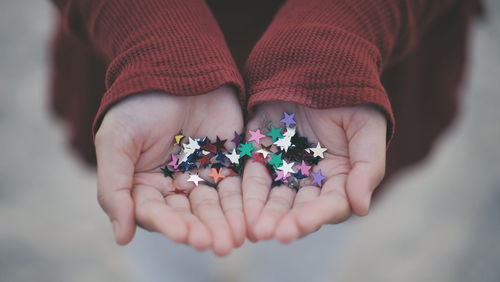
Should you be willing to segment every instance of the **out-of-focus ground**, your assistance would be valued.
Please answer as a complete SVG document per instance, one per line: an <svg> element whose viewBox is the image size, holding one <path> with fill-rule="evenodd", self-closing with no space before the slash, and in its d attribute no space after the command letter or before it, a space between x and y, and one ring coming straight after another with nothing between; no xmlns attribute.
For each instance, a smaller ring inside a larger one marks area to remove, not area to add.
<svg viewBox="0 0 500 282"><path fill-rule="evenodd" d="M326 228L304 240L303 249L322 251L314 240L342 240L335 254L325 253L325 259L335 256L333 261L305 260L307 264L318 265L330 272L324 281L500 281L500 1L488 0L487 5L488 19L476 25L471 45L470 68L464 94L463 114L437 145L431 157L421 165L404 173L391 184L392 188L375 206L368 217L351 221L337 228L343 230L342 239L336 238L335 226ZM112 240L111 227L95 201L95 175L79 163L67 148L63 126L55 121L48 112L47 99L48 64L47 51L54 13L48 1L0 1L0 282L105 281L132 281L135 264L128 249L115 246ZM266 248L269 244L248 244L223 261L218 272L224 277L244 281L252 281L242 276L259 272L249 259L252 251ZM277 271L287 272L281 262L303 258L307 251L294 254L287 253L275 262ZM307 277L309 267L304 263L303 276ZM301 275L295 275L290 281L304 280ZM291 250L295 247L278 246L279 250Z"/></svg>

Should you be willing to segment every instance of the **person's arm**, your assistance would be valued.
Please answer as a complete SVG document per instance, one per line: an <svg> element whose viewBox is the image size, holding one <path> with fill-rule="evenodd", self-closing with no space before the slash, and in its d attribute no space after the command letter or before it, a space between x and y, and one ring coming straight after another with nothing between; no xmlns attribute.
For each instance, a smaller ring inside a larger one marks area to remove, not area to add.
<svg viewBox="0 0 500 282"><path fill-rule="evenodd" d="M219 182L217 190L202 183L196 185L187 181L187 174L177 173L170 177L162 172L166 162L176 153L172 140L180 131L193 138L204 137L229 139L236 131L241 132L243 125L241 109L236 93L243 97L243 83L217 24L204 2L199 0L61 0L55 1L61 12L61 17L66 30L103 55L107 61L105 80L106 88L94 124L95 143L97 160L98 198L100 204L111 220L116 240L120 244L127 244L132 238L137 225L152 231L159 232L176 242L187 244L198 250L210 248L218 255L225 255L243 243L245 230L238 176L229 176ZM177 194L178 188L190 195Z"/></svg>
<svg viewBox="0 0 500 282"><path fill-rule="evenodd" d="M342 106L354 106L364 104L374 104L382 110L388 119L388 136L391 137L394 129L394 119L389 100L380 80L383 69L403 57L414 49L420 37L430 23L459 0L445 0L441 1L427 0L376 0L372 1L356 0L289 0L283 6L266 32L251 53L246 65L246 70L250 94L248 107L251 111L254 106L269 101L279 101L294 102L308 107L325 109Z"/></svg>
<svg viewBox="0 0 500 282"><path fill-rule="evenodd" d="M59 9L66 31L86 42L107 58L108 64L105 81L107 91L103 96L99 110L94 123L94 133L97 131L103 116L110 106L129 95L153 91L161 91L172 95L187 96L203 94L216 89L223 85L228 84L235 86L238 93L243 96L244 87L242 79L236 67L219 28L209 9L203 0L53 0Z"/></svg>
<svg viewBox="0 0 500 282"><path fill-rule="evenodd" d="M386 146L393 134L395 121L389 99L381 81L381 75L384 69L402 59L416 48L420 37L431 23L454 4L464 0L288 0L281 8L270 26L250 54L246 66L249 94L248 110L255 112L248 126L253 129L263 123L263 117L280 117L284 111L296 113L295 118L301 134L313 142L320 142L329 151L314 169L322 171L327 178L321 190L312 185L305 185L295 193L287 187L271 188L272 179L264 167L257 163L247 163L244 171L243 182L243 199L249 238L253 241L269 239L273 237L284 243L290 242L317 230L324 224L340 223L352 214L367 215L372 195L384 176Z"/></svg>

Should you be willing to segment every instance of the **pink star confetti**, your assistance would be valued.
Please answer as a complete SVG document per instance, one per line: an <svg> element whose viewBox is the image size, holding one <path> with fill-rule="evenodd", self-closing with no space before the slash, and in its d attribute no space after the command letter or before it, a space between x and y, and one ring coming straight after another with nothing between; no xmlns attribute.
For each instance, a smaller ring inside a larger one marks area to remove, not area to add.
<svg viewBox="0 0 500 282"><path fill-rule="evenodd" d="M282 181L286 183L286 178L288 177L288 173L284 173L286 172L280 170L276 170L276 175L277 173L276 179L275 177L274 181Z"/></svg>
<svg viewBox="0 0 500 282"><path fill-rule="evenodd" d="M260 140L266 136L261 133L260 129L254 130L256 131L249 130L249 134L251 135L249 139L248 138L248 142L254 141L258 144L260 144Z"/></svg>
<svg viewBox="0 0 500 282"><path fill-rule="evenodd" d="M178 163L177 165L178 159L178 157L177 156L172 154L172 160L166 165L168 165L172 166L176 171L178 168Z"/></svg>
<svg viewBox="0 0 500 282"><path fill-rule="evenodd" d="M295 168L299 170L300 170L300 171L303 175L308 176L310 175L310 170L312 166L307 165L302 159L302 161L300 165L296 165Z"/></svg>

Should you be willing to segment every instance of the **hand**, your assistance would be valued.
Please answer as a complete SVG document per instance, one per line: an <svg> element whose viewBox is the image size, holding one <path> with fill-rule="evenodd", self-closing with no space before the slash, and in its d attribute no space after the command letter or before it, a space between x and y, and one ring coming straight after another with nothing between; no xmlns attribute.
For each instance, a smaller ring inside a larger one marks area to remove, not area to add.
<svg viewBox="0 0 500 282"><path fill-rule="evenodd" d="M386 119L380 111L371 106L346 107L322 110L313 109L290 103L274 103L262 104L257 109L253 119L249 122L247 128L253 130L268 126L269 121L278 121L283 118L283 112L294 113L298 131L301 136L307 137L310 142L319 142L328 149L314 171L321 169L326 178L322 188L310 185L303 186L297 192L286 186L271 188L271 177L265 167L258 162L246 161L243 179L243 198L244 210L247 222L247 236L251 241L266 240L274 237L282 243L288 243L317 230L324 224L340 223L351 215L351 210L358 215L367 215L372 193L382 179L385 170L386 132Z"/></svg>
<svg viewBox="0 0 500 282"><path fill-rule="evenodd" d="M184 135L198 138L207 136L214 141L216 136L225 139L234 137L234 131L241 132L243 125L241 109L236 97L230 87L224 86L205 95L186 97L180 97L160 93L138 94L128 98L113 106L105 116L97 133L95 141L98 164L98 201L112 222L117 244L126 244L133 238L136 224L148 230L161 233L175 242L187 244L198 250L212 248L215 254L221 256L227 255L232 249L243 244L245 237L245 221L242 208L241 181L240 176L229 176L219 182L217 190L200 182L196 188L193 182L187 182L187 175L178 173L173 178L165 177L160 169L171 156L174 136L182 130ZM183 189L189 196L177 192Z"/></svg>

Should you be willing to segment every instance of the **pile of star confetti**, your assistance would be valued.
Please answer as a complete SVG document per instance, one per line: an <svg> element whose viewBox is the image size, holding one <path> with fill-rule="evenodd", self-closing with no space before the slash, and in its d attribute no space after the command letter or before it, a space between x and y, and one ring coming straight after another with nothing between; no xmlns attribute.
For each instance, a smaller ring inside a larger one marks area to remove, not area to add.
<svg viewBox="0 0 500 282"><path fill-rule="evenodd" d="M182 143L186 138L181 132L174 137L174 145L180 147L180 152L172 155L171 160L161 169L166 177L171 177L176 172L189 172L188 182L192 182L197 186L199 182L204 182L215 187L220 180L226 177L222 173L222 168L228 168L231 176L241 174L241 166L246 161L259 162L267 168L273 181L272 186L286 185L295 189L300 189L300 180L310 178L310 184L319 186L321 188L325 179L320 170L312 173L312 168L323 158L327 148L322 148L319 141L315 147L304 137L298 135L294 118L295 114L289 114L285 112L284 117L280 122L284 127L275 127L271 124L267 129L248 130L249 139L243 143L243 136L235 132L232 141L236 148L229 151L225 149L227 140L221 140L218 136L214 143L207 137L195 139L188 137L188 143ZM209 183L199 176L196 171L203 168L208 168L212 171L207 176L212 178L214 184ZM265 146L266 141L270 141L269 145Z"/></svg>

